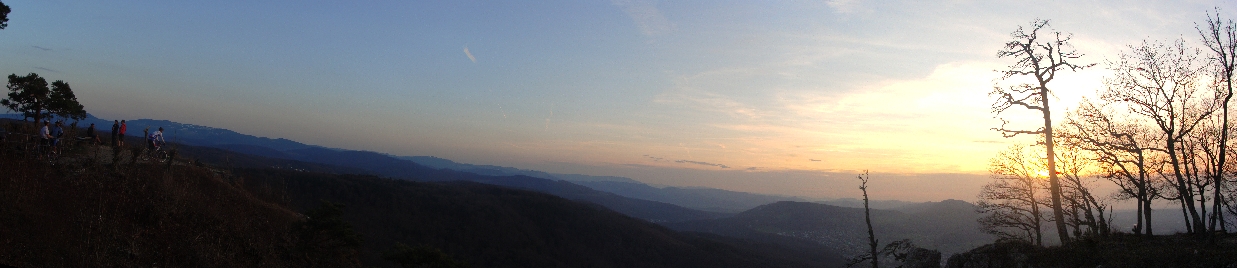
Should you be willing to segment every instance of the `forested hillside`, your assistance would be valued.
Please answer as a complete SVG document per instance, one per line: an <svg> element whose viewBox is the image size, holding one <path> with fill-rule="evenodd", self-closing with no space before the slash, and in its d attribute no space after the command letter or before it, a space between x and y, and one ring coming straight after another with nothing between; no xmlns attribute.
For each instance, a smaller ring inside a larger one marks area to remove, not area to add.
<svg viewBox="0 0 1237 268"><path fill-rule="evenodd" d="M862 208L851 208L812 203L787 201L761 206L727 218L670 224L671 227L679 230L705 232L741 237L760 235L776 235L799 238L814 241L850 256L860 255L865 249L866 232ZM941 251L946 256L992 242L994 238L990 235L981 232L975 219L979 216L972 205L962 201L951 200L941 202L929 203L910 213L888 210L872 210L872 217L877 236L881 241L890 241L910 239L918 246Z"/></svg>
<svg viewBox="0 0 1237 268"><path fill-rule="evenodd" d="M578 203L550 195L468 182L422 183L363 176L348 176L269 170L245 170L238 173L245 179L246 187L259 192L284 188L285 196L276 191L266 195L265 199L277 202L284 200L293 207L311 208L323 200L346 204L345 218L367 237L363 258L368 263L377 262L381 250L399 243L437 247L457 258L484 267L806 267L836 266L844 260L839 254L815 248L810 252L782 252L782 256L766 256L760 252L777 250L741 240L717 238L705 235L681 234L645 221L621 215L598 206Z"/></svg>
<svg viewBox="0 0 1237 268"><path fill-rule="evenodd" d="M388 256L398 243L441 251L446 257L477 267L836 267L845 258L812 243L789 245L704 234L681 233L589 203L581 203L547 194L470 182L418 182L361 175L340 175L306 170L343 172L347 168L235 154L185 146L180 148L196 152L166 163L133 158L130 150L119 151L118 159L90 145L68 150L56 160L30 158L24 151L6 147L0 161L4 182L0 188L0 264L22 267L158 266L267 267L396 267ZM342 218L334 221L320 210L327 201L342 208ZM248 168L234 169L206 164L217 161ZM349 246L352 231L359 235L361 244Z"/></svg>

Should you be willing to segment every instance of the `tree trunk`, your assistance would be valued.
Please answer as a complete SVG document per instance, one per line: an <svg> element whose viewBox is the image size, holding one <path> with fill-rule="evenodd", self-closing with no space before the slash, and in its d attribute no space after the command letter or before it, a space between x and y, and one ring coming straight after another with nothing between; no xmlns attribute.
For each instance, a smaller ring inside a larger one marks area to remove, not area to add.
<svg viewBox="0 0 1237 268"><path fill-rule="evenodd" d="M1148 191L1149 183L1147 180L1147 175L1145 167L1145 158L1142 150L1138 150L1139 185L1140 213L1139 218L1144 220L1142 229L1145 229L1145 234L1149 237L1153 236L1151 221L1151 215L1150 206L1153 199Z"/></svg>
<svg viewBox="0 0 1237 268"><path fill-rule="evenodd" d="M1229 132L1229 104L1233 95L1233 79L1235 64L1233 60L1237 60L1237 47L1234 43L1237 32L1231 19L1226 27L1220 17L1218 8L1214 18L1208 15L1209 33L1204 33L1202 29L1197 27L1206 44L1216 55L1216 59L1222 73L1226 91L1221 105L1222 119L1219 141L1218 159L1212 181L1214 185L1213 200L1213 211L1209 233L1214 233L1217 224L1221 230L1225 230L1225 219L1223 207L1226 203L1222 194L1227 155L1227 144Z"/></svg>
<svg viewBox="0 0 1237 268"><path fill-rule="evenodd" d="M1183 218L1185 225L1187 228L1187 233L1194 233L1193 225L1190 220L1190 218L1187 211L1187 205L1185 200L1186 200L1190 199L1186 197L1180 197L1179 202L1182 208L1182 212Z"/></svg>
<svg viewBox="0 0 1237 268"><path fill-rule="evenodd" d="M1068 231L1064 219L1063 210L1061 204L1061 188L1056 166L1055 159L1052 122L1049 101L1050 97L1047 91L1047 87L1041 81L1041 89L1040 93L1043 106L1043 116L1045 125L1044 130L1044 134L1047 158L1052 209L1058 235L1062 244L1068 243L1069 239Z"/></svg>
<svg viewBox="0 0 1237 268"><path fill-rule="evenodd" d="M1137 197L1137 219L1135 227L1133 230L1134 234L1141 235L1144 227L1143 214L1143 201L1141 196L1142 194L1142 189L1140 189L1139 197Z"/></svg>
<svg viewBox="0 0 1237 268"><path fill-rule="evenodd" d="M869 199L866 190L866 183L870 176L865 169L864 175L862 178L862 184L860 188L863 192L865 214L865 218L869 239L872 268L879 268L878 259L878 248L877 250L878 243L875 238L870 216Z"/></svg>
<svg viewBox="0 0 1237 268"><path fill-rule="evenodd" d="M1167 142L1167 149L1174 172L1175 179L1177 183L1177 189L1183 208L1183 213L1188 213L1186 216L1189 233L1196 233L1201 232L1204 228L1203 224L1200 220L1198 212L1195 207L1192 191L1186 187L1188 183L1182 173L1181 161L1177 151L1175 138L1170 135Z"/></svg>
<svg viewBox="0 0 1237 268"><path fill-rule="evenodd" d="M1033 217L1035 241L1036 245L1041 247L1043 246L1042 239L1042 220L1038 202L1035 196L1035 187L1033 181L1028 188L1032 190L1029 193L1030 197Z"/></svg>
<svg viewBox="0 0 1237 268"><path fill-rule="evenodd" d="M1151 208L1151 203L1149 199L1143 203L1144 209L1143 207L1143 212L1146 216L1144 218L1146 222L1145 231L1146 236L1150 237L1154 235L1153 233L1152 226L1151 221L1152 223L1151 217L1152 213Z"/></svg>

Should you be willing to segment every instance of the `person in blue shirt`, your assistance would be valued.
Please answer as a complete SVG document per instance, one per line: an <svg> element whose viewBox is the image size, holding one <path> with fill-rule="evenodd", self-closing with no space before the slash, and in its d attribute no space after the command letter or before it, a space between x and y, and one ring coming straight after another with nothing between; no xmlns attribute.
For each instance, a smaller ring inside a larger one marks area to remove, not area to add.
<svg viewBox="0 0 1237 268"><path fill-rule="evenodd" d="M51 131L50 136L51 134L51 144L53 151L57 151L60 139L63 135L63 121L58 121L54 126Z"/></svg>

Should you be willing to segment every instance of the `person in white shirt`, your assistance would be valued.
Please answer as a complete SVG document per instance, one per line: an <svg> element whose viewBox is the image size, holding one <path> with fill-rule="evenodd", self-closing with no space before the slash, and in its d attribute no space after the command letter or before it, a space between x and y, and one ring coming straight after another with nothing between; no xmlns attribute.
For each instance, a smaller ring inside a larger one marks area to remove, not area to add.
<svg viewBox="0 0 1237 268"><path fill-rule="evenodd" d="M164 128L160 127L158 130L151 134L147 138L148 144L152 150L158 148L165 143L162 132Z"/></svg>
<svg viewBox="0 0 1237 268"><path fill-rule="evenodd" d="M41 144L48 145L50 145L50 142L52 137L50 133L49 127L50 123L45 121L43 126L40 128L39 132L39 136Z"/></svg>

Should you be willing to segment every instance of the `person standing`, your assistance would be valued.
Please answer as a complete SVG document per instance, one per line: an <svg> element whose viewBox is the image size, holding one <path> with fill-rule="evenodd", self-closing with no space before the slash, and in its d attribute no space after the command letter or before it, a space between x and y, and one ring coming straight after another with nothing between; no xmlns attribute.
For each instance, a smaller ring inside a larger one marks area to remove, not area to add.
<svg viewBox="0 0 1237 268"><path fill-rule="evenodd" d="M94 123L91 123L88 128L85 134L88 141L92 141L94 145L96 145L100 144L100 140L97 135L95 125Z"/></svg>
<svg viewBox="0 0 1237 268"><path fill-rule="evenodd" d="M52 137L50 133L49 126L50 123L46 120L43 125L40 129L39 132L40 144L42 145L46 145L50 146L51 144L51 139Z"/></svg>
<svg viewBox="0 0 1237 268"><path fill-rule="evenodd" d="M58 152L58 147L60 139L62 136L64 131L63 128L63 121L58 121L53 127L51 131L52 140L51 145L53 152Z"/></svg>
<svg viewBox="0 0 1237 268"><path fill-rule="evenodd" d="M118 144L118 136L120 127L119 124L119 120L114 120L114 124L111 128L111 138L110 143L112 147L116 147Z"/></svg>
<svg viewBox="0 0 1237 268"><path fill-rule="evenodd" d="M126 120L121 120L120 122L119 137L118 135L119 141L119 145L123 147L126 136L125 137L127 130Z"/></svg>
<svg viewBox="0 0 1237 268"><path fill-rule="evenodd" d="M151 146L151 127L146 126L148 127L142 129L142 136L143 140L141 141L146 141L146 148L150 148L152 149L156 147Z"/></svg>

